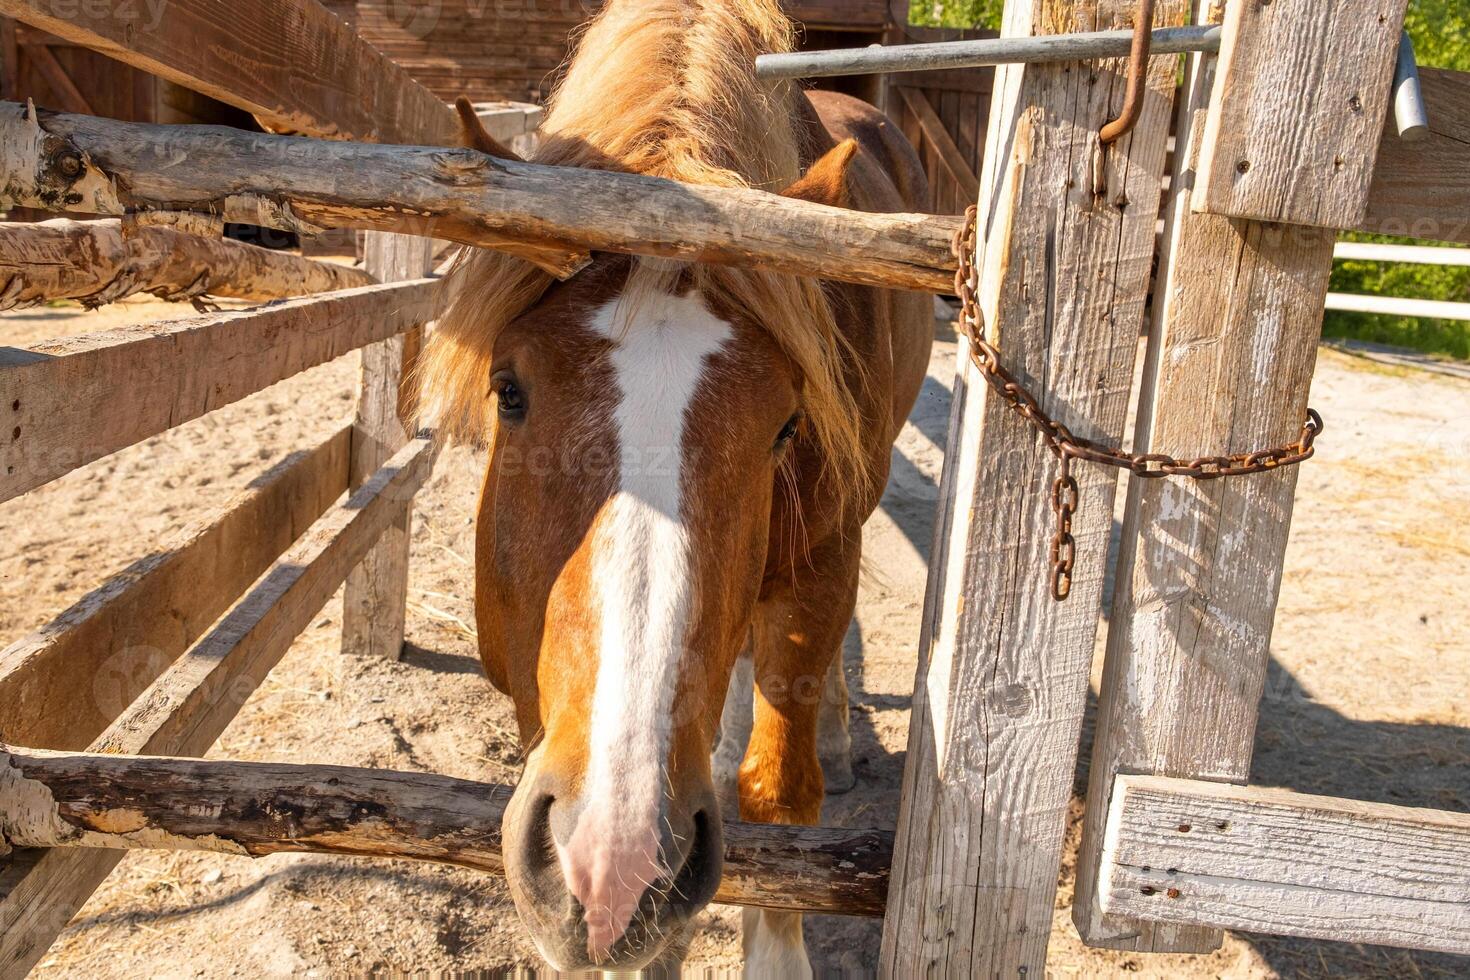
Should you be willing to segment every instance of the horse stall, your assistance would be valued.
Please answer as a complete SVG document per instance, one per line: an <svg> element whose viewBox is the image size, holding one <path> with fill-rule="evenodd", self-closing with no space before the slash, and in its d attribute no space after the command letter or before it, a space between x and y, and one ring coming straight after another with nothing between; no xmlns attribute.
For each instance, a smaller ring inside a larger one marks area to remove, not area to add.
<svg viewBox="0 0 1470 980"><path fill-rule="evenodd" d="M1336 229L1420 233L1470 243L1470 74L1421 72L1428 126L1417 143L1400 138L1393 102L1410 77L1396 67L1405 0L1318 5L1160 1L1149 17L1094 0L1008 0L1002 39L963 41L934 64L848 65L860 89L894 107L944 183L933 209L974 214L861 213L767 192L501 159L464 148L450 97L533 99L583 13L506 15L517 31L474 70L437 66L433 32L480 29L469 4L439 3L433 27L396 4L268 0L242 5L174 0L152 30L138 31L104 5L0 0L0 14L297 136L172 124L72 102L58 111L0 102L0 184L7 205L92 218L0 226L0 308L73 297L95 305L138 291L205 304L208 295L277 301L0 351L0 501L6 501L355 349L363 362L352 424L252 482L228 507L0 655L0 977L30 972L127 850L323 853L446 863L499 875L508 787L423 772L202 758L338 588L345 588L341 648L366 657L397 659L404 643L411 514L440 454L440 439L414 422L406 379L446 298L433 268L436 240L508 252L564 279L598 253L661 256L960 297L960 342L896 831L726 822L719 903L882 918L881 975L1043 975L1104 584L1119 470L1129 471L1073 912L1083 942L1143 954L1209 952L1229 929L1470 954L1470 814L1247 786L1297 477L1323 421L1307 408ZM225 221L309 235L344 228L364 234L361 271L219 240ZM761 76L816 77L825 52L760 58ZM1157 262L1141 389L1134 391L1135 352ZM122 679L110 708L89 683L104 667ZM556 38L516 54L527 24ZM836 58L886 57L893 47L832 52ZM862 28L882 35L892 17L876 8ZM1137 398L1137 429L1123 450L1130 396Z"/></svg>

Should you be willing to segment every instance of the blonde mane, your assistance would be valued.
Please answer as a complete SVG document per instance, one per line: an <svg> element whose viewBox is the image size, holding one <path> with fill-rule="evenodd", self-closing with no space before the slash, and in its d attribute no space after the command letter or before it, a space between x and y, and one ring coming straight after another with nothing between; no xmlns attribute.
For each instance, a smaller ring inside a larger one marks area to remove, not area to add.
<svg viewBox="0 0 1470 980"><path fill-rule="evenodd" d="M619 169L693 183L780 191L801 176L795 88L789 82L761 83L753 75L756 54L792 50L793 28L775 0L610 0L584 31L564 78L552 96L535 163ZM862 480L865 468L854 398L845 376L860 377L858 366L848 357L824 290L813 280L768 271L696 264L685 268L663 260L637 260L623 295L665 287L682 272L703 295L749 311L791 358L803 376L802 402L812 432L824 449L827 476L843 496ZM492 251L465 249L449 275L452 303L432 334L419 369L426 413L448 436L480 442L492 436L495 412L489 410L488 377L495 337L506 324L536 304L554 280L525 261Z"/></svg>

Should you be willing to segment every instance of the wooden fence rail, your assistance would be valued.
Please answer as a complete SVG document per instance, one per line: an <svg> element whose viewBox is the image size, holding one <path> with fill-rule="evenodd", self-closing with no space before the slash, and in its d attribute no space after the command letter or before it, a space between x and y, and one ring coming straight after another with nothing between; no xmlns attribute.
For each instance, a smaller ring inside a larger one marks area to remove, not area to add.
<svg viewBox="0 0 1470 980"><path fill-rule="evenodd" d="M513 788L434 774L342 767L50 752L0 746L0 845L35 847L202 850L257 856L281 852L309 852L435 861L501 874L501 820ZM838 914L882 915L893 835L882 831L729 823L725 824L725 874L716 902Z"/></svg>
<svg viewBox="0 0 1470 980"><path fill-rule="evenodd" d="M1101 872L1101 905L1107 915L1164 922L1470 954L1470 814L1307 795L1288 791L1155 776L1118 776L1109 811Z"/></svg>
<svg viewBox="0 0 1470 980"><path fill-rule="evenodd" d="M1433 240L1470 243L1470 102L1470 73L1421 67L1420 81L1429 120L1429 134L1425 139L1411 142L1401 139L1387 126L1379 147L1366 204L1366 215L1348 227L1356 230Z"/></svg>
<svg viewBox="0 0 1470 980"><path fill-rule="evenodd" d="M90 309L140 292L178 301L206 295L252 300L271 300L370 285L375 279L361 269L327 263L223 238L191 234L161 225L145 224L125 231L121 219L86 221L56 219L38 223L0 223L0 311L61 299L76 299Z"/></svg>
<svg viewBox="0 0 1470 980"><path fill-rule="evenodd" d="M84 750L140 694L222 615L348 488L348 464L353 434L350 426L339 430L312 449L295 452L260 476L213 515L206 516L99 586L47 625L0 651L0 729L7 739L51 749Z"/></svg>
<svg viewBox="0 0 1470 980"><path fill-rule="evenodd" d="M439 296L438 281L426 279L366 287L297 299L255 309L197 316L160 324L146 324L48 342L26 349L0 348L0 416L13 437L0 442L0 502L41 485L91 461L212 411L304 370L433 319Z"/></svg>
<svg viewBox="0 0 1470 980"><path fill-rule="evenodd" d="M958 219L912 214L876 214L835 208L754 190L693 185L640 175L502 161L472 150L354 144L257 134L217 127L157 126L46 112L30 115L23 105L0 103L0 187L20 206L116 215L146 209L206 211L232 221L310 232L337 226L401 232L511 251L563 276L580 268L579 253L588 249L675 257L706 262L753 265L838 280L932 291L951 289L954 266L949 247Z"/></svg>
<svg viewBox="0 0 1470 980"><path fill-rule="evenodd" d="M118 754L200 755L209 748L298 636L404 508L431 472L436 449L429 438L411 441L369 481L324 515L269 568L250 592L162 675L88 747L91 751ZM120 852L109 850L53 849L21 852L0 870L0 977L22 976L42 955L120 858Z"/></svg>
<svg viewBox="0 0 1470 980"><path fill-rule="evenodd" d="M1419 299L1391 296L1335 293L1329 292L1326 296L1325 309L1337 311L1409 317L1433 318L1465 321L1470 320L1470 303Z"/></svg>

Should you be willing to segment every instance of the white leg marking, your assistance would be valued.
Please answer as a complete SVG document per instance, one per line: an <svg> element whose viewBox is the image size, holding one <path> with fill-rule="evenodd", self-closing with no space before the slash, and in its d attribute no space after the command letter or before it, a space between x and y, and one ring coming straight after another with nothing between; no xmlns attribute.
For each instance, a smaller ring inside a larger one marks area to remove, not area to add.
<svg viewBox="0 0 1470 980"><path fill-rule="evenodd" d="M689 538L681 513L681 474L684 422L710 356L733 335L729 324L710 314L700 297L654 294L624 306L614 299L595 313L591 326L617 343L611 357L620 396L614 416L620 447L619 489L598 521L592 561L600 630L596 687L591 713L589 762L582 793L585 804L567 846L557 848L568 887L586 909L590 953L604 953L625 931L648 884L665 872L659 850L673 699L687 634L691 597Z"/></svg>
<svg viewBox="0 0 1470 980"><path fill-rule="evenodd" d="M716 792L726 819L739 819L739 797L738 774L746 753L753 727L754 689L753 656L748 643L734 664L722 712L720 738L712 759L712 774Z"/></svg>
<svg viewBox="0 0 1470 980"><path fill-rule="evenodd" d="M838 649L825 677L817 723L817 751L823 773L826 793L831 794L848 792L855 784L855 776L852 769L851 740L849 729L849 696L842 659L842 650Z"/></svg>

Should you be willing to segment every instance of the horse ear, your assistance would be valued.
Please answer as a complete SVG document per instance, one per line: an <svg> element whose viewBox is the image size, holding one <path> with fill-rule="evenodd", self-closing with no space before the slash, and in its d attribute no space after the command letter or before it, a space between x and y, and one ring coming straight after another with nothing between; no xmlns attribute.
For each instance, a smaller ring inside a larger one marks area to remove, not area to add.
<svg viewBox="0 0 1470 980"><path fill-rule="evenodd" d="M485 129L469 99L463 95L456 98L454 105L458 115L461 145L498 158L519 161L521 157L494 138Z"/></svg>
<svg viewBox="0 0 1470 980"><path fill-rule="evenodd" d="M858 147L856 140L849 138L839 143L814 162L803 175L781 192L781 196L838 207L851 207L848 183L848 170Z"/></svg>

